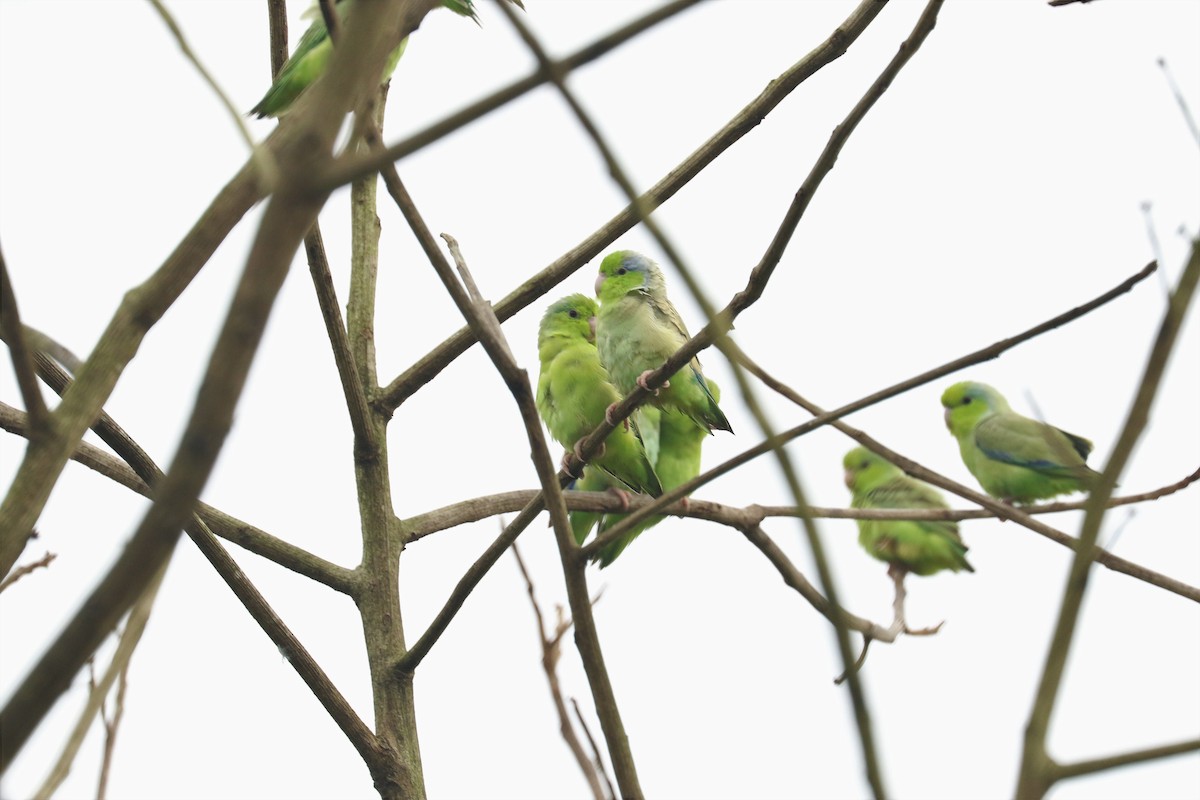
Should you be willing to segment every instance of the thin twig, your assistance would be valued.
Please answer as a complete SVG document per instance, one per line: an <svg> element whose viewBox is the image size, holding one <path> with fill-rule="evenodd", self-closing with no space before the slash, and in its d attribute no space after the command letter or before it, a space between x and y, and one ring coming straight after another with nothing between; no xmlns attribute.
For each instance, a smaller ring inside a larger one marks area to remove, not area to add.
<svg viewBox="0 0 1200 800"><path fill-rule="evenodd" d="M511 548L526 585L526 590L536 618L542 654L542 664L559 721L560 733L571 751L587 782L595 800L605 800L606 796L595 768L584 749L572 724L561 689L557 672L557 663L561 654L560 646L561 638L571 626L569 621L560 620L553 635L548 635L542 611L537 599L532 578L515 542Z"/></svg>
<svg viewBox="0 0 1200 800"><path fill-rule="evenodd" d="M128 676L129 662L127 661L120 669L117 681L117 691L111 718L101 708L101 719L103 724L105 736L101 765L96 794L97 800L105 800L115 749L116 739L125 710L125 699L128 686Z"/></svg>
<svg viewBox="0 0 1200 800"><path fill-rule="evenodd" d="M101 711L103 704L119 674L124 674L144 632L166 569L164 566L153 578L131 609L119 637L117 645L107 669L99 682L95 683L88 695L88 699L58 758L35 795L35 800L49 800L68 775L75 758L97 714Z"/></svg>
<svg viewBox="0 0 1200 800"><path fill-rule="evenodd" d="M832 420L832 426L872 451L898 466L908 474L980 505L999 518L1010 520L1070 549L1077 550L1080 545L1077 539L1033 518L1027 510L1009 505L956 482L892 450L860 430L838 420ZM1097 550L1096 561L1109 568L1200 603L1200 589L1128 561L1103 550ZM831 415L776 380L770 379L772 387L780 389L782 394L815 415L817 419L825 419ZM763 370L738 351L737 356L756 375L767 376ZM1090 496L1082 505L1085 509L1094 501ZM1190 483L1190 477L1182 484Z"/></svg>
<svg viewBox="0 0 1200 800"><path fill-rule="evenodd" d="M1042 798L1058 778L1046 749L1046 740L1089 579L1091 564L1098 554L1096 545L1107 502L1145 427L1179 331L1200 279L1200 239L1193 240L1191 256L1170 299L1125 422L1096 486L1092 488L1054 631L1026 728L1022 758L1016 793L1021 798Z"/></svg>
<svg viewBox="0 0 1200 800"><path fill-rule="evenodd" d="M48 567L57 557L56 553L47 552L43 557L35 561L15 567L11 572L0 581L0 592L4 591L23 577L39 569Z"/></svg>
<svg viewBox="0 0 1200 800"><path fill-rule="evenodd" d="M610 799L616 797L616 792L604 764L596 741L581 711L579 702L572 696L570 700L575 714L575 718L586 737L593 757L593 763L597 772L604 781L606 792L604 796Z"/></svg>
<svg viewBox="0 0 1200 800"><path fill-rule="evenodd" d="M376 427L370 424L371 413L364 387L359 378L360 373L350 343L333 282L319 224L315 223L305 236L304 243L310 274L330 344L346 404L356 447L371 452L378 449Z"/></svg>
<svg viewBox="0 0 1200 800"><path fill-rule="evenodd" d="M511 491L464 500L404 519L405 542L411 543L438 532L500 514L516 512L533 500L538 490L527 489ZM889 520L956 521L1008 517L1007 511L1002 515L985 508L954 509L865 509L809 506L808 510L813 518ZM751 505L740 508L692 498L686 506L677 502L665 508L666 513L683 517L697 518L737 527L747 519L792 516L802 516L798 506ZM570 491L563 494L569 510L608 512L636 511L652 502L652 498L631 495L626 502L607 492ZM1177 492L1200 480L1200 468L1181 480L1148 492L1111 498L1108 506L1115 507L1151 501ZM1022 508L1025 513L1036 516L1084 509L1085 501L1047 503ZM4 405L0 403L0 427L7 427Z"/></svg>
<svg viewBox="0 0 1200 800"><path fill-rule="evenodd" d="M22 399L30 416L31 436L38 436L48 423L49 412L39 388L24 330L21 323L15 294L2 251L0 251L0 336L8 346Z"/></svg>
<svg viewBox="0 0 1200 800"><path fill-rule="evenodd" d="M331 167L322 178L322 188L330 190L381 171L386 163L394 163L443 138L518 98L549 81L549 75L540 69L531 75L502 88L393 145L370 153L344 156ZM607 34L557 62L562 70L570 71L594 61L633 38L697 4L701 0L674 0Z"/></svg>
<svg viewBox="0 0 1200 800"><path fill-rule="evenodd" d="M231 427L233 413L270 312L295 251L326 198L306 190L314 167L328 156L344 114L375 87L370 85L401 35L409 34L429 7L425 3L364 3L347 38L347 46L338 48L323 79L315 84L277 130L291 132L283 182L289 185L268 204L224 325L214 348L175 460L157 489L155 502L115 563L20 684L0 714L0 735L6 744L0 755L0 771L6 768L78 670L144 588L151 576L168 560ZM55 416L66 415L73 422L35 461L30 459L31 446L0 510L0 531L16 522L16 530L26 529L44 505L50 486L14 501L13 496L22 482L41 478L31 464L50 467L51 484L93 416L80 420L77 414L95 402L94 413L115 384L118 373L86 380L94 362L89 358L76 383L86 388L69 396L84 408L61 402ZM124 365L132 355L127 343L115 363Z"/></svg>
<svg viewBox="0 0 1200 800"><path fill-rule="evenodd" d="M1158 65L1162 70L1172 93L1179 107L1188 128L1197 145L1200 146L1200 129L1194 116L1175 79L1165 58L1160 57L1157 61Z"/></svg>
<svg viewBox="0 0 1200 800"><path fill-rule="evenodd" d="M168 28L182 52L220 101L247 145L260 171L260 178L265 185L271 187L278 185L280 171L271 152L268 148L257 147L250 131L241 113L237 110L228 96L200 60L187 41L185 36L172 15L160 0L149 0Z"/></svg>
<svg viewBox="0 0 1200 800"><path fill-rule="evenodd" d="M800 84L846 52L881 11L884 4L873 0L863 0L823 43L772 81L760 95L737 114L719 131L640 197L637 204L631 204L571 250L530 278L495 305L494 310L499 321L506 320L570 276L639 221L638 208L649 211L664 203L730 147L756 126ZM393 410L443 370L477 340L468 326L460 330L432 350L388 385L376 401L382 409ZM689 359L679 361L680 366Z"/></svg>
<svg viewBox="0 0 1200 800"><path fill-rule="evenodd" d="M1110 756L1067 764L1057 764L1052 768L1056 780L1078 777L1124 766L1128 766L1158 759L1200 751L1200 739L1192 739L1182 742L1137 750Z"/></svg>
<svg viewBox="0 0 1200 800"><path fill-rule="evenodd" d="M531 449L531 456L551 518L567 584L568 598L576 626L576 641L606 738L618 783L624 796L641 796L632 754L604 662L588 596L584 562L578 559L578 549L571 531L558 472L549 451L527 373L517 365L491 306L480 296L471 297L454 275L393 167L387 164L382 172L386 186L416 236L432 266L495 366L516 402ZM411 652L397 662L405 672L412 672ZM468 269L459 252L454 248L460 272ZM377 131L368 130L368 139L377 138ZM449 243L454 240L443 233Z"/></svg>
<svg viewBox="0 0 1200 800"><path fill-rule="evenodd" d="M277 615L229 555L215 540L207 521L217 523L230 539L250 546L301 573L348 593L355 589L354 572L331 564L294 546L270 536L203 504L199 504L196 516L186 524L185 530L222 578L280 650L364 758L377 758L374 739L348 703L304 647ZM132 467L133 477L141 487L133 487L150 497L162 474L152 458L114 421L103 411L94 426L98 436ZM60 367L38 353L36 357L39 374L53 390L63 395L71 385L70 379ZM105 452L97 451L104 460L113 460ZM0 411L16 411L0 404Z"/></svg>
<svg viewBox="0 0 1200 800"><path fill-rule="evenodd" d="M862 648L859 656L851 667L847 671L836 677L833 681L835 685L840 685L847 680L851 672L856 673L860 671L865 662L868 652L870 643L874 640L869 636L864 634Z"/></svg>

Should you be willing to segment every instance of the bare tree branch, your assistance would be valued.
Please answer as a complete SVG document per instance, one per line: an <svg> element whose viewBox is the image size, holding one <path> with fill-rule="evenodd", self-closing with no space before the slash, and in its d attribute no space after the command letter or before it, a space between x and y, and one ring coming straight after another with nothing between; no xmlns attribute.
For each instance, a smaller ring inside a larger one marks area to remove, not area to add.
<svg viewBox="0 0 1200 800"><path fill-rule="evenodd" d="M581 243L515 289L494 307L497 318L502 322L533 302L576 271L638 222L638 207L649 212L669 199L721 154L756 126L802 82L845 53L880 12L884 4L875 0L863 0L827 40L771 82L767 88L703 145L690 155L643 195L636 206L631 204ZM470 329L465 327L436 347L388 385L376 402L382 409L393 410L432 379L476 341Z"/></svg>
<svg viewBox="0 0 1200 800"><path fill-rule="evenodd" d="M1055 780L1078 777L1124 766L1128 766L1168 757L1200 751L1200 739L1192 739L1182 742L1138 750L1106 757L1066 764L1055 764L1052 769Z"/></svg>
<svg viewBox="0 0 1200 800"><path fill-rule="evenodd" d="M1092 563L1098 556L1097 542L1107 502L1145 427L1165 369L1200 278L1200 238L1192 242L1191 256L1170 299L1128 415L1096 486L1091 489L1074 557L1064 591L1060 610L1026 728L1022 759L1016 794L1023 798L1041 798L1060 776L1055 771L1046 749L1046 738L1088 583Z"/></svg>
<svg viewBox="0 0 1200 800"><path fill-rule="evenodd" d="M900 467L908 474L980 505L997 517L1015 522L1061 545L1077 551L1081 545L1079 540L1033 518L1028 509L1011 506L956 482L888 448L862 431L836 419L829 424L864 446ZM1097 547L1095 560L1109 568L1200 603L1200 589L1128 561ZM784 395L821 419L829 417L837 412L826 412L791 389L772 379L773 386L781 388ZM737 357L757 374L766 374L738 350ZM1085 510L1094 500L1090 497L1081 504ZM1193 478L1180 482L1187 486Z"/></svg>
<svg viewBox="0 0 1200 800"><path fill-rule="evenodd" d="M527 374L517 365L491 306L478 295L471 297L454 275L394 169L388 164L383 172L385 183L446 289L494 364L517 404L531 448L531 455L553 524L566 579L569 602L576 626L576 641L606 738L618 783L624 796L641 796L632 754L604 662L591 610L585 575L586 563L578 559L578 549L571 531L557 470L549 452ZM460 256L457 260L460 271L469 272ZM411 671L409 657L400 662ZM454 250L453 238L443 235Z"/></svg>
<svg viewBox="0 0 1200 800"><path fill-rule="evenodd" d="M354 590L355 572L335 564L202 502L197 502L195 513L213 534L344 594L352 594ZM71 457L78 462L147 498L152 496L152 489L134 470L123 461L87 442L82 442ZM23 437L28 434L28 423L24 413L0 401L0 428ZM109 429L106 423L116 424L105 414L96 422L102 437L115 436L120 426ZM133 461L140 457L133 454L140 452L148 461L148 457L131 438L125 455Z"/></svg>
<svg viewBox="0 0 1200 800"><path fill-rule="evenodd" d="M78 751L118 676L124 675L143 634L166 570L165 565L153 578L131 609L109 665L100 681L92 686L86 703L58 759L35 795L35 800L49 800L68 775Z"/></svg>
<svg viewBox="0 0 1200 800"><path fill-rule="evenodd" d="M540 69L533 74L497 91L459 111L450 115L394 145L368 154L347 155L331 166L322 179L322 188L330 190L383 170L385 164L394 163L439 140L495 110L506 105L550 80L549 75ZM563 71L570 71L594 61L633 38L697 4L700 0L673 0L556 62Z"/></svg>
<svg viewBox="0 0 1200 800"><path fill-rule="evenodd" d="M579 704L576 699L570 697L576 720L583 731L590 747L595 768L604 781L606 793L605 798L616 798L616 793L603 762L600 751L588 725L582 714Z"/></svg>
<svg viewBox="0 0 1200 800"><path fill-rule="evenodd" d="M41 568L47 568L57 557L56 553L47 552L43 557L32 562L18 566L0 581L0 592L4 591L23 577Z"/></svg>
<svg viewBox="0 0 1200 800"><path fill-rule="evenodd" d="M4 257L0 251L0 335L9 347L13 367L24 404L30 417L31 435L37 437L48 423L49 411L39 389L30 352L20 318L15 294ZM0 575L6 572L5 568L0 570Z"/></svg>
<svg viewBox="0 0 1200 800"><path fill-rule="evenodd" d="M367 86L381 71L388 53L415 27L433 0L411 1L398 4L366 4L353 18L346 37L356 45L338 48L323 79L306 92L279 128L302 132L279 162L288 164L280 188L268 206L213 353L176 458L156 491L156 500L117 561L0 711L0 733L6 744L0 755L0 769L6 768L58 696L161 565L167 562L232 424L232 415L272 306L297 246L325 200L324 195L311 193L304 181L328 155L344 114L375 86ZM35 519L50 489L43 483L32 498L21 498L14 510L17 530ZM36 475L51 485L80 436L56 438L51 475ZM11 501L35 449L31 446L4 503ZM86 378L93 361L88 359L75 385L96 385ZM0 506L0 530L14 523ZM116 380L98 385L106 397ZM58 407L60 412L70 404L70 396Z"/></svg>
<svg viewBox="0 0 1200 800"><path fill-rule="evenodd" d="M582 554L587 557L614 540L639 521L662 511L664 507L692 493L698 488L751 460L770 451L778 444L792 440L841 418L970 366L995 358L1019 344L1074 320L1126 293L1156 270L1158 264L1152 263L1113 289L1092 300L1012 337L1005 339L830 411L781 433L774 439L768 439L656 498L654 502L630 514L626 519L583 547ZM687 361L680 356L699 351L699 343L706 339L707 327L666 363L676 369ZM633 404L628 397L618 407L617 414L626 413Z"/></svg>
<svg viewBox="0 0 1200 800"><path fill-rule="evenodd" d="M557 672L557 663L561 655L560 644L561 638L570 627L570 622L560 618L552 637L548 635L542 611L537 599L532 578L515 542L511 548L525 582L528 595L535 614L542 653L542 666L548 682L552 699L558 716L561 735L575 758L596 800L607 800L595 766L590 760L575 731L563 696Z"/></svg>

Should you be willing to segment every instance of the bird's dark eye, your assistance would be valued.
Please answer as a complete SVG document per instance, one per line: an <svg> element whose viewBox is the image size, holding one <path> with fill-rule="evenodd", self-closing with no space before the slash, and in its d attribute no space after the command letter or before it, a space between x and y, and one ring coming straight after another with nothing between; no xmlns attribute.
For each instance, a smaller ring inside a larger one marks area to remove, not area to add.
<svg viewBox="0 0 1200 800"><path fill-rule="evenodd" d="M567 311L569 316L574 319L579 317L579 313L576 309L571 309Z"/></svg>
<svg viewBox="0 0 1200 800"><path fill-rule="evenodd" d="M627 272L626 268L622 267L617 270L617 274L619 275L623 275L627 273Z"/></svg>
<svg viewBox="0 0 1200 800"><path fill-rule="evenodd" d="M869 462L866 460L861 461L859 467L860 470L864 470L869 466Z"/></svg>
<svg viewBox="0 0 1200 800"><path fill-rule="evenodd" d="M971 403L972 399L971 397L967 396L962 399L961 404L962 405L967 405Z"/></svg>

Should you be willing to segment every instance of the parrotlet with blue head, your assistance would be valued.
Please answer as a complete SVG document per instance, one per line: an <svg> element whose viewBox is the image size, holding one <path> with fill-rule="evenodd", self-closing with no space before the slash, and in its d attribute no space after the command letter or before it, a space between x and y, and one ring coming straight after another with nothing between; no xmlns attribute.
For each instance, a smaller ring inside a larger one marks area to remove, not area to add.
<svg viewBox="0 0 1200 800"><path fill-rule="evenodd" d="M1087 439L1014 412L1001 394L992 387L982 383L968 381L957 383L947 389L941 397L947 427L958 442L963 462L988 494L1007 502L1025 504L1067 493L1091 490L1100 475L1084 463L1094 445Z"/></svg>
<svg viewBox="0 0 1200 800"><path fill-rule="evenodd" d="M638 384L646 388L645 380L648 373L658 368L690 338L682 319L667 296L664 278L658 265L646 256L629 250L612 252L603 259L595 285L596 294L600 301L596 339L600 357L618 389L627 396ZM698 358L693 358L663 384L650 402L662 409L677 411L708 431L732 429L706 382Z"/></svg>

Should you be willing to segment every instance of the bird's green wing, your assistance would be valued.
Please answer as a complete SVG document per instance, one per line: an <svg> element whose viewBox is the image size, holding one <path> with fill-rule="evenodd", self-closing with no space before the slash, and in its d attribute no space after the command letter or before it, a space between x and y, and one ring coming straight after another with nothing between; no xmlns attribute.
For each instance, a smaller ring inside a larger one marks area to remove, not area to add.
<svg viewBox="0 0 1200 800"><path fill-rule="evenodd" d="M1092 448L1091 442L1078 436L1067 433L1047 424L1010 412L995 415L984 420L975 428L974 441L984 455L992 460L1023 467L1046 474L1075 473L1084 467L1084 461Z"/></svg>

